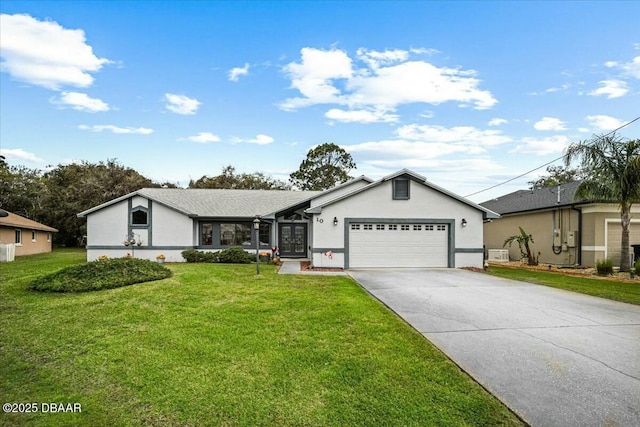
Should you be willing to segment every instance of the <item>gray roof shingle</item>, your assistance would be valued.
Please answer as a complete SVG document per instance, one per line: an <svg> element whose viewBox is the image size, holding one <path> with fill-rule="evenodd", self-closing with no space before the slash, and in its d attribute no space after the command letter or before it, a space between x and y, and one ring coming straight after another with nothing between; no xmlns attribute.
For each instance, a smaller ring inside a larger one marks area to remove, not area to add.
<svg viewBox="0 0 640 427"><path fill-rule="evenodd" d="M307 200L320 193L319 191L253 190L213 189L148 188L145 188L97 206L78 214L78 216L83 216L107 206L135 195L140 195L170 207L189 216L204 217L228 217L232 218L253 217L257 215L264 216Z"/></svg>
<svg viewBox="0 0 640 427"><path fill-rule="evenodd" d="M586 201L581 199L579 200L574 200L575 194L578 186L581 182L577 181L560 185L560 198L558 203L558 186L549 187L533 190L521 190L490 200L480 203L480 205L502 215L512 213L532 211L570 205Z"/></svg>

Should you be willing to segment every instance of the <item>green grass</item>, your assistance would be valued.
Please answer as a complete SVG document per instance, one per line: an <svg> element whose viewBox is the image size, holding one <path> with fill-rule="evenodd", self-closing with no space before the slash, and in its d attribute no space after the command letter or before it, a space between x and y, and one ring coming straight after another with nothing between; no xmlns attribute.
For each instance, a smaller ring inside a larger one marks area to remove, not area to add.
<svg viewBox="0 0 640 427"><path fill-rule="evenodd" d="M0 264L0 392L3 402L44 402L81 403L81 414L0 414L0 425L81 425L102 426L123 425L178 426L222 425L227 426L332 426L361 425L472 426L521 425L520 421L500 403L455 366L443 354L347 277L277 275L274 266L263 266L258 278L252 265L196 264L169 264L174 276L163 280L92 293L40 293L27 290L25 285L35 277L84 260L81 252L55 252L51 254L20 258L14 263Z"/></svg>
<svg viewBox="0 0 640 427"><path fill-rule="evenodd" d="M559 273L510 268L491 265L489 269L488 273L496 276L543 285L623 302L640 305L640 281L633 283L615 281L592 278L570 276Z"/></svg>

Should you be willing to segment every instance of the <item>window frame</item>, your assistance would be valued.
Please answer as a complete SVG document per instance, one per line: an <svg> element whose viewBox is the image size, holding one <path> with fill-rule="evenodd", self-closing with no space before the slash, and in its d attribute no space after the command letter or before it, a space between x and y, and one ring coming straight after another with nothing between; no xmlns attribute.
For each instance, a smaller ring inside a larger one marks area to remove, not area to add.
<svg viewBox="0 0 640 427"><path fill-rule="evenodd" d="M149 226L149 210L146 208L138 206L132 209L131 208L130 219L130 223L132 227L142 227ZM145 214L145 220L147 220L143 223L136 223L134 220L134 215L139 212L141 212Z"/></svg>
<svg viewBox="0 0 640 427"><path fill-rule="evenodd" d="M37 231L35 230L31 230L31 241L33 242L37 242Z"/></svg>
<svg viewBox="0 0 640 427"><path fill-rule="evenodd" d="M397 178L392 180L392 200L410 200L410 179L406 178ZM406 183L406 195L402 194L398 194L400 189L398 183Z"/></svg>
<svg viewBox="0 0 640 427"><path fill-rule="evenodd" d="M22 246L22 230L20 229L15 229L15 245L18 246Z"/></svg>

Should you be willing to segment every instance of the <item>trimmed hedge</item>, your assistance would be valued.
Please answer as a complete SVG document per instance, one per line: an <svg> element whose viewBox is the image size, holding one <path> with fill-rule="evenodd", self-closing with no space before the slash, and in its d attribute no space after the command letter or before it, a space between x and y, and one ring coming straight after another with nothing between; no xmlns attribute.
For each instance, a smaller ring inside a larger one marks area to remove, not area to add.
<svg viewBox="0 0 640 427"><path fill-rule="evenodd" d="M54 273L37 278L28 285L29 289L38 291L59 292L82 292L116 288L133 284L163 279L171 276L171 271L162 265L151 261L132 258L117 258L113 259L98 260L66 268Z"/></svg>
<svg viewBox="0 0 640 427"><path fill-rule="evenodd" d="M245 251L242 247L237 246L216 252L203 252L193 249L184 250L181 254L185 260L190 263L238 263L245 264L255 262L255 254L251 254Z"/></svg>

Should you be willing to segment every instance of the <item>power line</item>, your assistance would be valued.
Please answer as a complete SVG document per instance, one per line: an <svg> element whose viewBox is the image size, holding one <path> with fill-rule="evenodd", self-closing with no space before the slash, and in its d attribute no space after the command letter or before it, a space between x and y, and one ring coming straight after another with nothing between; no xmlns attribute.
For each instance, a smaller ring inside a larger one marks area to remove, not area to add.
<svg viewBox="0 0 640 427"><path fill-rule="evenodd" d="M465 198L487 191L497 187L508 183L523 177L533 172L564 158L567 154L563 154L563 155L528 171L517 176L484 189L470 194L465 196ZM640 115L634 119L624 124L617 128L602 136L602 138L606 137L631 124L639 120L640 120Z"/></svg>

